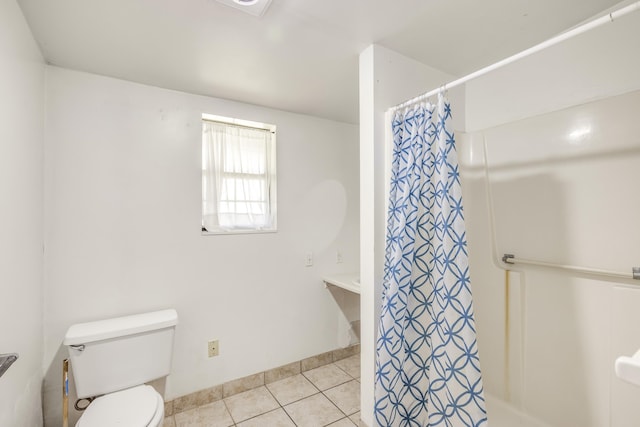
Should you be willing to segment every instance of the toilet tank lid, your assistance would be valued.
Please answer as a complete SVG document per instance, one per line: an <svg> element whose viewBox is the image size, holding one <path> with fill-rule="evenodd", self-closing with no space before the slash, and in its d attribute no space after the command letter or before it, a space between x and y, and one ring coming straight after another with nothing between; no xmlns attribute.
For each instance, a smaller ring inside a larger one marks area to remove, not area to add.
<svg viewBox="0 0 640 427"><path fill-rule="evenodd" d="M78 345L118 337L136 334L159 329L175 326L178 322L177 312L173 308L164 310L96 321L72 325L68 330L63 341L63 345Z"/></svg>

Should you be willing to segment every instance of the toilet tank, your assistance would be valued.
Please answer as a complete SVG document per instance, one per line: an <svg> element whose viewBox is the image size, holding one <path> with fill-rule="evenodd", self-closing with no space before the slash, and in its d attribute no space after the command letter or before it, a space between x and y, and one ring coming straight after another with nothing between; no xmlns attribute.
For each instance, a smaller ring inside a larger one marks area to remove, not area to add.
<svg viewBox="0 0 640 427"><path fill-rule="evenodd" d="M78 398L90 397L109 393L142 384L169 375L171 366L174 331L178 321L177 312L173 309L158 311L72 325L67 331L63 343L68 346L73 376Z"/></svg>

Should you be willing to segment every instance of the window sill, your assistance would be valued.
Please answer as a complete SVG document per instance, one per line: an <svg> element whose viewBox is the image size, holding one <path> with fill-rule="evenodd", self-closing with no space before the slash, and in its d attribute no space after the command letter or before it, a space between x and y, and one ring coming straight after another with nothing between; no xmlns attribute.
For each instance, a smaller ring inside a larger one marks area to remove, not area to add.
<svg viewBox="0 0 640 427"><path fill-rule="evenodd" d="M252 234L260 234L277 233L277 229L253 230L238 230L216 231L202 231L201 234L203 236L226 235Z"/></svg>

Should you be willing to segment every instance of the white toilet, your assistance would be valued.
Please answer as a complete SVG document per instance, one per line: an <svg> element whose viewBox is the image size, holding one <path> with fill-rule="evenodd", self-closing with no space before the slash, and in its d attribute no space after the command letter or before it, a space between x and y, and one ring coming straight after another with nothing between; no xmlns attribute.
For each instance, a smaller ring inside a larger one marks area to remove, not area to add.
<svg viewBox="0 0 640 427"><path fill-rule="evenodd" d="M78 398L86 398L100 396L91 403L77 422L76 427L111 427L115 426L138 427L157 427L162 425L164 417L164 402L162 396L152 387L144 383L166 376L170 373L174 332L178 320L176 311L172 309L72 325L65 334L64 345L69 347L70 360Z"/></svg>

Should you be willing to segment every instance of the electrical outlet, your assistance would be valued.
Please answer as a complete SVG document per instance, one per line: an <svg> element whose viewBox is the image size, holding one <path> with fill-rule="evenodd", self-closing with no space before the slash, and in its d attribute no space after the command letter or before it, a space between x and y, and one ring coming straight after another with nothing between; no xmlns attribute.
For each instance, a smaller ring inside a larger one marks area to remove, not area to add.
<svg viewBox="0 0 640 427"><path fill-rule="evenodd" d="M343 263L343 256L341 251L339 249L336 253L336 263Z"/></svg>
<svg viewBox="0 0 640 427"><path fill-rule="evenodd" d="M313 265L313 254L312 252L308 252L306 255L305 260L305 266L309 267Z"/></svg>
<svg viewBox="0 0 640 427"><path fill-rule="evenodd" d="M208 357L214 357L219 355L219 341L217 340L213 340L208 342Z"/></svg>

